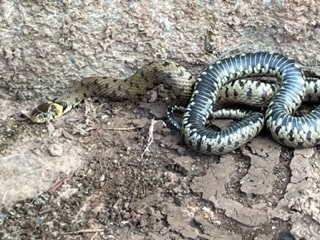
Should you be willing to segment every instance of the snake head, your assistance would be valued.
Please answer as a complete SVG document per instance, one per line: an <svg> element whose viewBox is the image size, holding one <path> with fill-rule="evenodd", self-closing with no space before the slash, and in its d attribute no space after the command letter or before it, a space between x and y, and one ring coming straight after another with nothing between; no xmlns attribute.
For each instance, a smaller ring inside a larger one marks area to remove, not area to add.
<svg viewBox="0 0 320 240"><path fill-rule="evenodd" d="M33 122L36 123L44 123L46 122L54 119L61 116L63 113L63 107L61 104L53 102L45 102L40 105L32 111L30 116L27 117Z"/></svg>

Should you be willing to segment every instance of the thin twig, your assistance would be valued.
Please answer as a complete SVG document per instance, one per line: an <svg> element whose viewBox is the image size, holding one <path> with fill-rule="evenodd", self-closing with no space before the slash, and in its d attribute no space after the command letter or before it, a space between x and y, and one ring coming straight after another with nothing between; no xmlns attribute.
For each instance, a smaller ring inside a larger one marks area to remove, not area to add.
<svg viewBox="0 0 320 240"><path fill-rule="evenodd" d="M70 174L67 176L63 178L59 179L52 185L51 184L50 188L47 190L52 192L55 191L60 187L66 182L72 178L73 174L74 173Z"/></svg>
<svg viewBox="0 0 320 240"><path fill-rule="evenodd" d="M145 153L150 151L149 147L150 147L154 139L153 140L154 125L159 121L152 119L151 122L151 124L149 128L149 132L148 137L147 144L142 154L141 153L141 158L143 158Z"/></svg>
<svg viewBox="0 0 320 240"><path fill-rule="evenodd" d="M124 131L135 130L140 128L142 127L128 127L126 128L105 128L105 130L122 131Z"/></svg>
<svg viewBox="0 0 320 240"><path fill-rule="evenodd" d="M62 234L64 235L77 235L87 233L95 233L102 232L105 230L101 228L97 228L99 229L88 229L78 230L80 231L66 232Z"/></svg>

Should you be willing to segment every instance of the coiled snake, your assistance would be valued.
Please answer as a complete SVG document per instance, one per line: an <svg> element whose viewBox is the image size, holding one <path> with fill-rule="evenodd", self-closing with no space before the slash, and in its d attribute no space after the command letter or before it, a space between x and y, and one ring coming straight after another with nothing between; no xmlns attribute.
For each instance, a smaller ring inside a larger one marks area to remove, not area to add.
<svg viewBox="0 0 320 240"><path fill-rule="evenodd" d="M164 84L170 87L174 93L183 104L188 103L182 118L181 133L185 143L193 149L206 154L214 154L218 155L226 153L238 148L250 140L259 133L265 123L273 138L278 142L284 145L294 147L308 147L320 144L320 105L304 116L292 116L303 100L319 101L320 80L311 78L305 79L304 75L295 62L280 54L273 54L266 52L258 52L256 53L248 53L226 58L209 65L196 79L183 67L177 63L166 61L154 62L145 66L128 79L120 80L104 77L96 77L84 78L80 83L52 102L43 103L34 110L29 117L34 123L42 123L60 117L80 103L83 99L94 96L102 96L117 100L131 99L137 95L143 95L157 85ZM265 114L237 109L213 111L213 107L220 101L228 101L228 99L251 105L268 105ZM223 116L243 119L231 126L220 131L207 130L206 123L210 116ZM242 79L250 76L273 76L279 81L273 84L253 80Z"/></svg>

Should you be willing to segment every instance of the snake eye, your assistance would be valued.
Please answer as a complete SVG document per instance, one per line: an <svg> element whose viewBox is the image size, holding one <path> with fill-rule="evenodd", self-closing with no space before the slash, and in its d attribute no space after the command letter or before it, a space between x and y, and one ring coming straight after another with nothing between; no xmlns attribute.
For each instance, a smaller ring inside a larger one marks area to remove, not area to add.
<svg viewBox="0 0 320 240"><path fill-rule="evenodd" d="M37 118L39 122L43 122L44 120L44 118L42 114L40 114L37 116L35 117Z"/></svg>

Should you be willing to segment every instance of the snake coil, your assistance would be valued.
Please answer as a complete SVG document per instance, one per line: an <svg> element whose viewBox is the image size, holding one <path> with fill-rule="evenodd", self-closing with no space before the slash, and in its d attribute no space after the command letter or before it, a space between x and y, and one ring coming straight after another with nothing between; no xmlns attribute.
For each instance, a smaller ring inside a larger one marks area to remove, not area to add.
<svg viewBox="0 0 320 240"><path fill-rule="evenodd" d="M205 125L210 113L212 106L216 104L219 88L236 79L251 76L267 75L276 77L282 81L281 86L269 104L265 114L266 126L275 140L284 145L294 147L308 147L320 144L320 108L319 106L308 114L301 117L291 116L300 105L305 93L305 78L295 62L280 54L273 54L266 52L259 52L257 53L247 53L223 59L211 65L201 73L196 82L195 87L188 105L182 119L182 135L185 143L193 149L203 153L214 154L223 154L236 149L255 136L259 128L259 124L255 124L254 117L249 118L231 126L219 132L208 130Z"/></svg>

